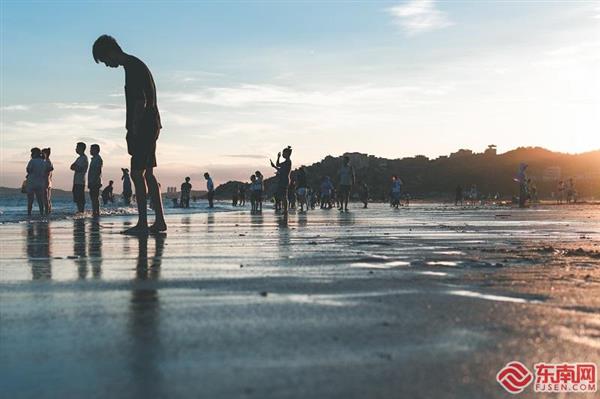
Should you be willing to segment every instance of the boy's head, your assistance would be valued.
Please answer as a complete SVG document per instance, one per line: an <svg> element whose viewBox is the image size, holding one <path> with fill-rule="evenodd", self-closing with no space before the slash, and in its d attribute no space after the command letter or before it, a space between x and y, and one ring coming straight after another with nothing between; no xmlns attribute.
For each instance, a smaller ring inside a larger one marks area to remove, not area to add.
<svg viewBox="0 0 600 399"><path fill-rule="evenodd" d="M90 154L94 156L99 154L100 152L100 146L97 144L92 144L90 148Z"/></svg>
<svg viewBox="0 0 600 399"><path fill-rule="evenodd" d="M114 38L108 35L102 35L94 42L93 47L93 57L96 63L102 62L108 67L115 68L119 66L119 58L123 53L122 49Z"/></svg>
<svg viewBox="0 0 600 399"><path fill-rule="evenodd" d="M207 172L205 172L204 175L205 179L209 179L210 177L209 173Z"/></svg>
<svg viewBox="0 0 600 399"><path fill-rule="evenodd" d="M47 160L50 157L51 153L51 149L49 148L44 148L43 150L42 148L42 152L45 156Z"/></svg>
<svg viewBox="0 0 600 399"><path fill-rule="evenodd" d="M112 186L114 183L114 181L112 180L109 181L109 186Z"/></svg>
<svg viewBox="0 0 600 399"><path fill-rule="evenodd" d="M78 142L76 145L76 153L81 155L84 154L86 148L86 144L82 142Z"/></svg>
<svg viewBox="0 0 600 399"><path fill-rule="evenodd" d="M254 175L251 175L250 179L252 182L256 181L256 175L252 174Z"/></svg>
<svg viewBox="0 0 600 399"><path fill-rule="evenodd" d="M185 181L188 182L190 181L190 177L185 177Z"/></svg>
<svg viewBox="0 0 600 399"><path fill-rule="evenodd" d="M259 171L255 171L255 176L258 178L262 176L261 172Z"/></svg>
<svg viewBox="0 0 600 399"><path fill-rule="evenodd" d="M31 158L40 158L41 156L41 150L37 147L33 147L35 148L31 148L30 153L31 151Z"/></svg>
<svg viewBox="0 0 600 399"><path fill-rule="evenodd" d="M124 175L127 175L129 172L130 171L126 168L121 168Z"/></svg>
<svg viewBox="0 0 600 399"><path fill-rule="evenodd" d="M288 146L282 151L282 155L285 159L289 159L292 153L292 149L291 146Z"/></svg>

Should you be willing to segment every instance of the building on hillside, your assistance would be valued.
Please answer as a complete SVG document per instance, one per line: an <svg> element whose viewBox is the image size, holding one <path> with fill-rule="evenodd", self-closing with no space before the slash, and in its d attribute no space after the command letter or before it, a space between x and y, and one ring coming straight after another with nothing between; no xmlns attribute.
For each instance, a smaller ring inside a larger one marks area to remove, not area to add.
<svg viewBox="0 0 600 399"><path fill-rule="evenodd" d="M176 198L177 196L177 187L167 187L167 198Z"/></svg>
<svg viewBox="0 0 600 399"><path fill-rule="evenodd" d="M473 154L472 150L466 149L459 149L458 151L450 154L450 158L455 158L469 156L473 155Z"/></svg>
<svg viewBox="0 0 600 399"><path fill-rule="evenodd" d="M488 145L487 149L484 151L484 155L489 156L496 156L497 154L497 146L493 144L489 145Z"/></svg>

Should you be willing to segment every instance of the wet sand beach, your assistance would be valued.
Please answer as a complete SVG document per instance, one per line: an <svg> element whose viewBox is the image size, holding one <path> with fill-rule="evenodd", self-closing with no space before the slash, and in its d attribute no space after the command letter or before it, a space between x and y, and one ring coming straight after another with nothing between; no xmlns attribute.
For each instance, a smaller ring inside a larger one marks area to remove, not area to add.
<svg viewBox="0 0 600 399"><path fill-rule="evenodd" d="M395 211L380 203L364 211L355 204L350 213L318 209L307 214L291 214L287 224L270 210L254 216L248 211L167 215L168 236L141 238L119 235L136 217L116 216L93 222L90 218L0 225L0 390L6 398L144 398L148 397L265 398L507 398L494 377L505 364L516 359L529 367L538 362L600 362L600 208L593 206L549 206L523 210L508 208L462 208L424 203ZM579 398L593 397L593 393L575 395ZM534 395L530 387L521 397ZM554 399L568 396L548 393Z"/></svg>

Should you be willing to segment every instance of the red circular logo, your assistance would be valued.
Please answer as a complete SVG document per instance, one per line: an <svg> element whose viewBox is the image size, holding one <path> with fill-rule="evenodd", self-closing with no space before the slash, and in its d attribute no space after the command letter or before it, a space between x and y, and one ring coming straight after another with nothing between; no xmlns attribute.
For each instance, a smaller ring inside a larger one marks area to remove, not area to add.
<svg viewBox="0 0 600 399"><path fill-rule="evenodd" d="M517 394L522 392L533 380L533 374L521 363L517 361L514 361L509 363L499 371L496 377L499 384L507 391L512 394Z"/></svg>

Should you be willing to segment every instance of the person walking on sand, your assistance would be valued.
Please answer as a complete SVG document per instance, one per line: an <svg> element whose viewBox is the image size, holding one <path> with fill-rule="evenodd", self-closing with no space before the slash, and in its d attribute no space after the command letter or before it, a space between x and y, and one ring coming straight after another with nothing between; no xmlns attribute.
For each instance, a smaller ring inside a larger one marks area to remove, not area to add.
<svg viewBox="0 0 600 399"><path fill-rule="evenodd" d="M190 177L186 177L185 182L181 184L181 201L180 206L183 208L189 208L190 198L192 187L191 183L190 182Z"/></svg>
<svg viewBox="0 0 600 399"><path fill-rule="evenodd" d="M26 182L28 203L27 208L28 216L31 217L34 198L37 200L40 216L45 216L46 188L48 166L42 156L42 151L37 147L31 148L31 158L26 167L27 177Z"/></svg>
<svg viewBox="0 0 600 399"><path fill-rule="evenodd" d="M397 209L399 208L401 199L401 193L402 181L398 176L394 175L392 178L391 197L392 195L392 206Z"/></svg>
<svg viewBox="0 0 600 399"><path fill-rule="evenodd" d="M277 190L278 197L281 199L281 203L283 207L283 214L286 215L288 214L288 205L287 196L288 188L290 181L290 176L292 165L291 158L292 150L291 146L287 146L282 152L278 153L276 164L270 159L271 166L276 169L278 175ZM281 157L283 156L284 160L285 161L281 162Z"/></svg>
<svg viewBox="0 0 600 399"><path fill-rule="evenodd" d="M101 195L103 203L103 205L107 205L110 201L110 203L114 203L114 193L113 195L114 181L110 179L108 186L105 187L102 191Z"/></svg>
<svg viewBox="0 0 600 399"><path fill-rule="evenodd" d="M103 161L100 155L100 146L97 144L92 144L90 148L90 153L92 157L89 167L88 174L88 185L90 198L92 206L92 216L97 219L100 215L99 209L100 209L99 199L100 193L100 189L102 185L101 179L102 173Z"/></svg>
<svg viewBox="0 0 600 399"><path fill-rule="evenodd" d="M308 211L309 207L309 192L307 180L306 169L302 165L296 174L297 198L298 204L300 208L300 213ZM306 210L304 209L306 205Z"/></svg>
<svg viewBox="0 0 600 399"><path fill-rule="evenodd" d="M246 185L245 183L241 183L239 187L239 205L243 207L245 206L246 200Z"/></svg>
<svg viewBox="0 0 600 399"><path fill-rule="evenodd" d="M204 175L207 182L207 197L209 204L209 208L213 208L214 206L214 202L213 204L214 198L214 185L213 181L208 172L204 173Z"/></svg>
<svg viewBox="0 0 600 399"><path fill-rule="evenodd" d="M350 159L348 156L344 156L343 160L343 164L339 171L339 177L340 181L339 190L339 201L340 203L339 210L348 212L348 204L352 187L355 183L355 175L353 167L350 164Z"/></svg>
<svg viewBox="0 0 600 399"><path fill-rule="evenodd" d="M121 178L123 182L123 190L122 195L124 202L125 205L130 205L131 203L132 191L131 181L129 173L129 169L125 168L120 169L122 170L123 174Z"/></svg>
<svg viewBox="0 0 600 399"><path fill-rule="evenodd" d="M257 207L256 194L259 190L256 177L254 174L250 176L250 184L249 189L251 208L251 214L253 214L257 211Z"/></svg>
<svg viewBox="0 0 600 399"><path fill-rule="evenodd" d="M45 214L47 215L51 213L52 209L51 195L52 193L52 176L54 168L50 159L51 151L50 147L42 149L42 153L47 166L46 186L45 207Z"/></svg>
<svg viewBox="0 0 600 399"><path fill-rule="evenodd" d="M157 104L155 83L151 73L147 66L139 59L124 52L113 37L106 35L101 35L94 43L92 53L96 63L103 62L107 67L116 68L123 65L125 72L126 122L127 133L126 137L128 152L131 156L131 170L136 193L136 199L138 211L138 220L137 225L123 232L126 234L141 235L166 231L167 227L164 217L162 201L159 184L154 174L154 169L157 165L156 158L156 143L162 126ZM148 228L147 213L147 198L149 194L155 213L155 223Z"/></svg>
<svg viewBox="0 0 600 399"><path fill-rule="evenodd" d="M332 206L331 201L331 193L333 189L333 186L329 177L330 176L324 176L321 183L320 188L320 196L321 200L320 207L322 209L331 209Z"/></svg>
<svg viewBox="0 0 600 399"><path fill-rule="evenodd" d="M88 159L85 154L86 144L82 142L78 142L76 146L76 152L79 156L69 168L74 171L73 187L72 191L73 195L73 201L76 203L78 212L83 214L85 207L85 178L88 167Z"/></svg>
<svg viewBox="0 0 600 399"><path fill-rule="evenodd" d="M361 200L364 204L363 208L365 209L368 208L369 194L369 188L367 184L368 183L363 183L361 189L361 194L360 192Z"/></svg>

